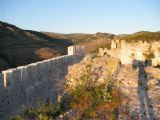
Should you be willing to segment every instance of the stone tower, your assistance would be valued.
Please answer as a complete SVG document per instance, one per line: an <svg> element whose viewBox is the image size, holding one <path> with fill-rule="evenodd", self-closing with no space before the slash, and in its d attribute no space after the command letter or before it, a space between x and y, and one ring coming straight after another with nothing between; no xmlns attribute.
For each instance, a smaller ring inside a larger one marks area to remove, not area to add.
<svg viewBox="0 0 160 120"><path fill-rule="evenodd" d="M75 55L84 56L85 54L85 46L69 46L68 49L68 55Z"/></svg>

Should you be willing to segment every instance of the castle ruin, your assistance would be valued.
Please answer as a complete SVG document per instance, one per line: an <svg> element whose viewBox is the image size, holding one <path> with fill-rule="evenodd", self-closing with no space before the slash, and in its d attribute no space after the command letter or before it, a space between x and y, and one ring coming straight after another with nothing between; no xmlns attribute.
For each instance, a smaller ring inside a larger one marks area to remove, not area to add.
<svg viewBox="0 0 160 120"><path fill-rule="evenodd" d="M149 43L145 41L145 42L140 41L138 42L133 43L129 43L123 40L113 40L111 43L111 49L103 48L105 49L101 48L99 50L99 55L102 56L106 54L111 57L114 57L120 59L121 64L132 64L133 60L142 61L150 61L152 66L159 66L160 64L160 42L158 41Z"/></svg>

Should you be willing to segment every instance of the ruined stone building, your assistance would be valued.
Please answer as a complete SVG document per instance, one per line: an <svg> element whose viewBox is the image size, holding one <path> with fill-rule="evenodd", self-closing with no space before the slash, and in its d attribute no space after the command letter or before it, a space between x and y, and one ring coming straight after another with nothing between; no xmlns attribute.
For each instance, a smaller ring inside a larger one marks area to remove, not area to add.
<svg viewBox="0 0 160 120"><path fill-rule="evenodd" d="M138 42L133 43L129 43L123 40L113 40L111 44L111 48L110 50L106 48L100 48L99 51L100 56L102 56L106 54L110 56L111 57L115 57L121 60L121 64L132 64L133 60L142 61L150 61L152 65L152 66L156 66L160 65L160 41L153 42L149 43L145 41L145 42L140 41Z"/></svg>

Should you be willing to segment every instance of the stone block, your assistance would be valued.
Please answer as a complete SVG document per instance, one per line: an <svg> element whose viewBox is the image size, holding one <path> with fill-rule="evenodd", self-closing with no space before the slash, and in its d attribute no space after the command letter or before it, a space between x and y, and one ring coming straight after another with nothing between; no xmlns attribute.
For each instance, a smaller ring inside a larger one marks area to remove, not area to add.
<svg viewBox="0 0 160 120"><path fill-rule="evenodd" d="M0 87L3 87L4 86L3 75L4 74L0 73Z"/></svg>
<svg viewBox="0 0 160 120"><path fill-rule="evenodd" d="M32 85L33 85L35 80L34 79L35 74L34 76L35 72L34 73L35 66L33 65L28 65L27 68L27 73L28 77L27 84Z"/></svg>
<svg viewBox="0 0 160 120"><path fill-rule="evenodd" d="M30 87L30 83L28 75L28 71L27 70L28 66L23 66L16 68L19 69L21 72L21 79L20 79L23 89L26 89L29 85Z"/></svg>
<svg viewBox="0 0 160 120"><path fill-rule="evenodd" d="M16 87L20 85L21 79L21 69L14 69L12 72L12 86Z"/></svg>
<svg viewBox="0 0 160 120"><path fill-rule="evenodd" d="M50 62L51 72L51 80L55 80L56 71L57 71L56 65L56 61L58 60L55 59Z"/></svg>
<svg viewBox="0 0 160 120"><path fill-rule="evenodd" d="M33 63L32 65L31 63L32 69L33 75L32 73L33 77L32 75L33 78L32 78L34 82L34 83L39 80L38 77L39 72L38 69L38 64L37 63Z"/></svg>
<svg viewBox="0 0 160 120"><path fill-rule="evenodd" d="M21 73L21 80L22 82L27 80L27 66L19 66L21 67L17 67L17 69L20 69Z"/></svg>
<svg viewBox="0 0 160 120"><path fill-rule="evenodd" d="M12 82L12 73L13 69L7 69L9 70L2 71L3 77L4 87L8 87L11 86Z"/></svg>
<svg viewBox="0 0 160 120"><path fill-rule="evenodd" d="M74 53L74 46L70 46L69 48L68 46L68 55L73 55Z"/></svg>
<svg viewBox="0 0 160 120"><path fill-rule="evenodd" d="M45 67L44 71L45 73L45 80L51 80L51 66L50 61L46 61L43 63Z"/></svg>
<svg viewBox="0 0 160 120"><path fill-rule="evenodd" d="M85 55L85 51L86 47L84 46L80 47L82 48L82 52L84 56Z"/></svg>
<svg viewBox="0 0 160 120"><path fill-rule="evenodd" d="M42 63L37 64L37 68L38 72L37 77L38 81L42 81L47 79L46 78L45 66L44 62L40 62Z"/></svg>
<svg viewBox="0 0 160 120"><path fill-rule="evenodd" d="M54 81L60 80L59 79L59 75L58 75L60 67L59 69L59 59L56 59L54 62L54 78L53 76Z"/></svg>

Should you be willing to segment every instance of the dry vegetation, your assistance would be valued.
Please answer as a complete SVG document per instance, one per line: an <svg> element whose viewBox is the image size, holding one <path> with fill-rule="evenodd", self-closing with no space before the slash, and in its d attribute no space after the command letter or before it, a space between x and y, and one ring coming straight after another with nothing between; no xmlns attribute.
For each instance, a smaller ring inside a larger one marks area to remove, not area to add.
<svg viewBox="0 0 160 120"><path fill-rule="evenodd" d="M90 56L86 56L82 62L73 66L69 68L69 72L66 78L66 93L61 102L55 105L41 105L40 107L36 108L29 108L26 110L20 115L13 118L12 120L28 120L28 118L33 119L47 120L52 119L60 120L62 118L68 120L73 120L84 119L82 120L97 119L104 120L108 119L113 120L117 118L117 112L116 114L117 109L121 106L121 104L125 102L122 98L119 90L115 88L113 92L111 88L112 86L111 81L119 63L120 62L116 59L104 57Z"/></svg>
<svg viewBox="0 0 160 120"><path fill-rule="evenodd" d="M39 58L43 59L47 59L52 58L57 56L61 56L59 55L61 54L56 51L50 48L41 48L37 50L36 49L35 53L38 57L39 55Z"/></svg>
<svg viewBox="0 0 160 120"><path fill-rule="evenodd" d="M155 41L159 41L160 39L160 32L155 32L141 31L142 32L137 32L133 34L129 35L119 36L118 39L127 40L125 41L130 42L145 41L149 41L147 42Z"/></svg>

